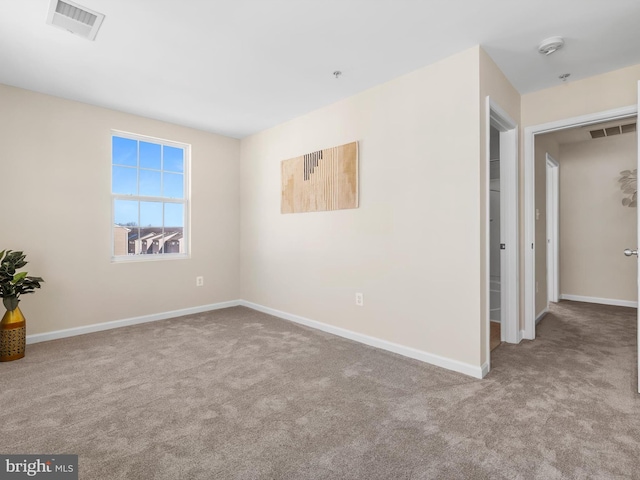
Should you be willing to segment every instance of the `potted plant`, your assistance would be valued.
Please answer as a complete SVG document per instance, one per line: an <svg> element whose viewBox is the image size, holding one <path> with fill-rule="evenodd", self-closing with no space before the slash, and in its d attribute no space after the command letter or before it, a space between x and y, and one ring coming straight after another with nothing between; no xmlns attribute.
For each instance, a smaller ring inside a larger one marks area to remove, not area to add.
<svg viewBox="0 0 640 480"><path fill-rule="evenodd" d="M20 251L5 250L0 252L0 296L7 311L0 322L0 361L10 361L24 357L26 341L26 326L25 319L18 306L21 295L34 292L44 280L39 277L28 276L27 272L16 272L28 263L25 259L26 255Z"/></svg>

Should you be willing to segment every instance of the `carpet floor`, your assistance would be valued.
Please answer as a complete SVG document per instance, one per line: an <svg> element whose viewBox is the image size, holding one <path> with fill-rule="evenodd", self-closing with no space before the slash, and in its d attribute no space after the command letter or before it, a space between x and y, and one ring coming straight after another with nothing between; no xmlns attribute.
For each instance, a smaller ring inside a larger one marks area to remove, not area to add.
<svg viewBox="0 0 640 480"><path fill-rule="evenodd" d="M640 478L640 397L637 393L636 310L562 301L538 325L537 341L503 345L492 353L492 372L482 381L287 322L243 307L239 307L31 345L24 360L0 364L0 454L78 454L80 479L92 480L307 479L587 479Z"/></svg>

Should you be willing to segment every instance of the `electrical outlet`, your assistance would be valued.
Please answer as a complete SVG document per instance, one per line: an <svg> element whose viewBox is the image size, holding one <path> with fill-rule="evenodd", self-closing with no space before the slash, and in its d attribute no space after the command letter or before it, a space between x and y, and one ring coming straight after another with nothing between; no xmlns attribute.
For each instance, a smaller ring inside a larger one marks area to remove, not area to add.
<svg viewBox="0 0 640 480"><path fill-rule="evenodd" d="M196 279L196 286L198 287L202 287L204 284L204 277L202 276L197 276Z"/></svg>
<svg viewBox="0 0 640 480"><path fill-rule="evenodd" d="M363 306L363 294L361 293L356 293L355 296L355 302L357 306Z"/></svg>

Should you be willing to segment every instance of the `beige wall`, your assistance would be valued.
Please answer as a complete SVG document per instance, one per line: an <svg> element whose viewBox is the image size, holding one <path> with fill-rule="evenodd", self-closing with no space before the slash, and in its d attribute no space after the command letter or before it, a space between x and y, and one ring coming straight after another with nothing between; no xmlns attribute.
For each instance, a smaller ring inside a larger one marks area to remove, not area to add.
<svg viewBox="0 0 640 480"><path fill-rule="evenodd" d="M502 72L484 50L479 48L480 97L480 178L481 192L479 205L480 209L481 223L480 248L481 254L481 315L482 361L483 365L488 359L488 353L485 345L488 337L486 314L487 307L485 293L488 288L486 281L487 271L490 267L485 256L488 220L487 215L487 203L489 196L487 189L487 181L489 176L486 139L489 127L487 123L486 100L487 96L504 111L505 111L517 125L520 121L520 95L510 83Z"/></svg>
<svg viewBox="0 0 640 480"><path fill-rule="evenodd" d="M536 283L535 304L535 310L536 318L545 311L548 305L547 266L547 239L546 224L547 220L546 203L546 155L548 154L558 162L560 158L559 146L550 133L546 135L538 135L535 139L535 207L536 211L535 230L535 279Z"/></svg>
<svg viewBox="0 0 640 480"><path fill-rule="evenodd" d="M620 171L636 168L637 142L635 133L562 145L560 151L560 294L632 301L637 301L637 262L622 255L624 248L635 248L637 232L637 208L622 207L621 201L623 197L618 181Z"/></svg>
<svg viewBox="0 0 640 480"><path fill-rule="evenodd" d="M44 277L46 281L41 291L25 297L21 305L28 322L28 335L237 299L239 295L239 141L208 133L6 86L0 85L0 169L2 181L0 209L2 228L0 248L20 249L28 253L28 272ZM114 129L192 144L192 255L191 259L111 264L110 147L110 129ZM205 287L195 288L196 275L205 276Z"/></svg>
<svg viewBox="0 0 640 480"><path fill-rule="evenodd" d="M10 203L0 202L1 219L10 219L14 228L3 228L1 248L23 248L30 256L32 271L47 278L46 287L23 303L31 334L240 298L476 366L487 362L484 297L486 216L485 98L488 94L523 127L634 104L640 65L520 96L481 48L474 48L274 128L239 141L199 131L0 85L0 162L20 183L4 182L3 199L13 199L29 191L18 217ZM121 264L110 263L109 132L113 128L192 144L193 163L192 258L188 260ZM356 140L360 143L360 209L335 212L291 215L279 215L281 159ZM49 243L41 241L41 232L60 231L59 224L80 223L84 234L60 233ZM354 305L354 292L365 293L365 307ZM193 288L195 275L205 276L205 288ZM524 190L521 164L520 193Z"/></svg>
<svg viewBox="0 0 640 480"><path fill-rule="evenodd" d="M522 127L537 125L569 118L637 104L637 91L640 78L640 64L604 74L577 81L559 85L555 87L527 94L522 96Z"/></svg>
<svg viewBox="0 0 640 480"><path fill-rule="evenodd" d="M255 303L479 367L481 363L480 229L479 96L479 51L477 47L241 141L241 274L242 298ZM351 210L280 215L280 161L297 155L358 140L360 157L360 208ZM364 307L355 306L355 292L364 293Z"/></svg>

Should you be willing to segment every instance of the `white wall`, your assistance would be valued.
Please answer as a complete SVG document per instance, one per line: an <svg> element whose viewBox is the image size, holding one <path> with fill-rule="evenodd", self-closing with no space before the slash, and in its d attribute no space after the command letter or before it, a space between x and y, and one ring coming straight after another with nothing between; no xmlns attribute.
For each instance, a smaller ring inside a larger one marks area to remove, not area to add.
<svg viewBox="0 0 640 480"><path fill-rule="evenodd" d="M611 137L561 145L560 152L560 294L637 302L637 260L623 256L623 249L637 247L637 209L622 206L621 201L624 196L619 187L620 171L635 168L637 152L637 134L626 134Z"/></svg>
<svg viewBox="0 0 640 480"><path fill-rule="evenodd" d="M480 236L479 89L479 49L474 48L284 124L241 140L241 274L242 298L258 304L465 363L479 369L481 364L480 251L476 246ZM360 209L287 215L280 214L280 163L283 159L356 140L360 146ZM355 306L354 293L364 292L364 307Z"/></svg>
<svg viewBox="0 0 640 480"><path fill-rule="evenodd" d="M45 278L42 290L24 298L20 305L27 319L27 333L33 334L238 299L239 289L239 141L221 136L6 86L0 85L0 221L1 225L0 249L24 250L29 261L28 272ZM111 128L119 130L192 144L192 199L191 218L192 232L191 259L181 260L111 264L110 143ZM205 287L195 288L196 275L205 276Z"/></svg>

